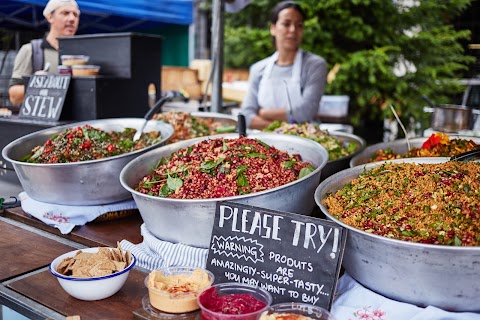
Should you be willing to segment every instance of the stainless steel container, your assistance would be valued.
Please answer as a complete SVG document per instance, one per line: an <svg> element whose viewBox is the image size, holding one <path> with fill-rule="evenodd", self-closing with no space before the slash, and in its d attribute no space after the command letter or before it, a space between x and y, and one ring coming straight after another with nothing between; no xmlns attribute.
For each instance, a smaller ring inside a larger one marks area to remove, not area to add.
<svg viewBox="0 0 480 320"><path fill-rule="evenodd" d="M323 180L335 173L336 173L349 167L350 162L353 157L361 153L365 149L366 145L366 141L362 138L358 136L351 134L338 131L330 132L330 135L334 137L343 143L353 143L357 145L357 150L353 154L333 160L328 161L322 171L321 176L321 180Z"/></svg>
<svg viewBox="0 0 480 320"><path fill-rule="evenodd" d="M226 126L235 125L236 127L237 123L237 118L231 115L213 112L206 112L196 111L194 112L190 112L190 115L194 117L203 118L210 118L221 123Z"/></svg>
<svg viewBox="0 0 480 320"><path fill-rule="evenodd" d="M350 161L350 167L354 167L361 164L365 164L370 162L370 159L375 152L381 149L385 150L385 149L389 148L396 154L402 155L408 153L408 145L406 139L400 139L390 142L385 142L379 143L369 146L359 153L352 157ZM409 139L411 148L420 148L427 139L428 141L428 137L419 137L417 138ZM477 144L480 144L480 137L465 136L455 135L449 135L450 139L458 139L471 140Z"/></svg>
<svg viewBox="0 0 480 320"><path fill-rule="evenodd" d="M126 128L140 128L144 120L139 118L119 118L117 119L107 119L79 122L38 131L22 137L8 144L2 151L2 156L12 163L23 188L31 198L42 202L67 205L95 205L112 203L130 198L131 194L123 188L119 181L119 173L125 165L137 156L166 143L173 133L172 126L163 122L154 120L149 121L144 131L159 131L162 137L161 141L149 147L129 153L102 159L71 163L46 164L26 163L18 160L29 154L34 147L42 145L53 136L68 128L82 126L88 124L94 127L104 130L122 131Z"/></svg>
<svg viewBox="0 0 480 320"><path fill-rule="evenodd" d="M470 108L462 105L457 105L446 104L442 105L439 105L433 108L424 108L425 112L431 112L431 121L430 125L434 130L446 132L458 132L462 130L468 130L472 129L474 121L473 114L479 115L479 111Z"/></svg>
<svg viewBox="0 0 480 320"><path fill-rule="evenodd" d="M361 173L383 162L379 162L355 167L340 172L329 177L319 185L315 192L315 201L327 218L337 223L348 230L347 241L342 264L346 271L361 284L370 289L392 299L409 303L424 307L430 305L452 311L467 311L480 312L479 298L480 294L480 247L457 247L416 243L392 239L365 232L345 224L333 217L321 203L328 193L336 191L355 178ZM393 160L397 162L437 163L449 160L447 158L414 158Z"/></svg>
<svg viewBox="0 0 480 320"><path fill-rule="evenodd" d="M135 191L134 187L145 175L149 174L161 157L169 157L173 152L207 139L207 137L203 137L170 144L149 152L128 163L120 174L120 180L125 189L131 192L148 230L158 238L167 241L200 247L207 248L209 244L214 220L216 201L231 201L266 208L301 214L310 215L315 205L313 197L314 192L319 183L321 171L328 159L328 153L321 145L311 140L292 136L267 133L250 133L248 138L258 138L266 143L291 154L300 154L303 161L311 162L316 168L314 172L298 180L276 188L246 195L211 199L189 199L185 200L165 198L151 196ZM217 135L214 137L237 138L238 134L227 134L225 135Z"/></svg>

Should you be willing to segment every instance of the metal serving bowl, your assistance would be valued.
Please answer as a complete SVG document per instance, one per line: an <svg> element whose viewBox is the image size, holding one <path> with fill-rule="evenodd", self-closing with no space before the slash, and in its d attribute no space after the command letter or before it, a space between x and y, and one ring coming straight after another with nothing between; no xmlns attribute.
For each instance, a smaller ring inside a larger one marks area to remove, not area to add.
<svg viewBox="0 0 480 320"><path fill-rule="evenodd" d="M170 110L169 112L179 112L187 114L192 117L202 119L207 121L210 120L220 124L225 127L230 126L237 126L237 121L234 116L220 113L212 112L204 112L198 111L194 112L190 112ZM170 143L178 142L180 138L173 134ZM160 121L165 121L162 119L157 119ZM156 114L161 115L162 113ZM214 132L213 134L218 134ZM191 138L196 138L195 136Z"/></svg>
<svg viewBox="0 0 480 320"><path fill-rule="evenodd" d="M334 137L341 142L354 143L358 146L356 151L353 154L346 156L333 160L328 161L322 171L321 176L321 180L323 180L335 173L348 168L351 160L353 157L359 154L365 149L366 145L366 141L362 138L356 135L338 131L334 131L329 134Z"/></svg>
<svg viewBox="0 0 480 320"><path fill-rule="evenodd" d="M190 112L190 115L194 117L203 118L211 118L216 121L217 121L226 126L234 125L235 127L237 124L237 118L231 115L213 112L211 112L193 111L195 112Z"/></svg>
<svg viewBox="0 0 480 320"><path fill-rule="evenodd" d="M106 158L72 163L41 164L22 162L18 160L29 154L37 146L42 145L53 136L68 128L82 126L88 124L96 128L104 130L122 131L126 128L140 128L144 120L139 118L120 118L85 121L51 128L32 133L15 140L7 145L2 152L2 156L8 161L12 162L23 188L31 198L43 202L67 205L95 205L112 203L130 198L131 194L123 188L118 180L121 169L134 158L147 151L163 145L173 134L172 126L161 121L151 120L147 124L143 132L159 131L162 138L158 143L143 149L128 153Z"/></svg>
<svg viewBox="0 0 480 320"><path fill-rule="evenodd" d="M258 138L264 142L290 154L300 154L303 160L311 163L317 168L312 173L300 179L279 187L251 194L230 197L209 199L174 199L151 196L135 191L134 186L138 184L144 176L150 173L161 157L169 158L171 154L178 150L195 144L208 138L204 137L182 141L153 150L139 157L127 164L120 174L120 180L125 189L131 192L147 228L158 238L163 240L205 248L209 245L217 201L230 201L265 208L290 212L307 215L311 214L315 204L313 197L314 192L319 183L321 171L328 159L328 154L325 148L311 140L293 136L264 133L257 133L248 135L249 138ZM237 134L214 135L214 137L237 138Z"/></svg>
<svg viewBox="0 0 480 320"><path fill-rule="evenodd" d="M385 149L389 148L396 154L404 154L408 152L408 145L406 139L400 139L390 142L384 142L375 144L365 148L365 149L351 158L350 163L350 167L354 167L358 165L369 163L372 155L377 151L381 149L385 150ZM415 138L409 139L411 148L420 148L427 139L428 141L428 137L419 137ZM450 139L458 139L471 140L477 144L480 144L480 137L465 136L455 135L449 135Z"/></svg>
<svg viewBox="0 0 480 320"><path fill-rule="evenodd" d="M480 312L479 296L480 292L480 247L458 247L417 243L398 240L376 235L357 229L342 222L331 215L321 202L329 193L337 191L360 174L384 162L378 162L347 169L331 176L321 183L316 190L314 195L315 201L327 218L349 230L342 264L346 271L355 279L366 287L387 297L397 300L425 307L431 305L447 310ZM449 158L433 157L431 158L414 158L393 160L389 162L438 163L448 161Z"/></svg>

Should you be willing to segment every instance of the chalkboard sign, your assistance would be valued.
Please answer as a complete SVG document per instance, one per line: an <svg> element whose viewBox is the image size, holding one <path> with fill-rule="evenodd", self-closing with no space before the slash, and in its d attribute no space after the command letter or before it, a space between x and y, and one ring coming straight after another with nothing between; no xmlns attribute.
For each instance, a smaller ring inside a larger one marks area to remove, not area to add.
<svg viewBox="0 0 480 320"><path fill-rule="evenodd" d="M25 95L23 103L19 111L19 118L33 119L43 121L58 121L60 117L68 88L70 83L71 75L33 75L30 80L25 90Z"/></svg>
<svg viewBox="0 0 480 320"><path fill-rule="evenodd" d="M218 202L217 205L206 267L215 275L215 283L232 282L245 283L262 287L272 294L274 303L295 301L302 302L330 309L338 278L345 245L347 230L330 221L307 216L276 211L228 202Z"/></svg>

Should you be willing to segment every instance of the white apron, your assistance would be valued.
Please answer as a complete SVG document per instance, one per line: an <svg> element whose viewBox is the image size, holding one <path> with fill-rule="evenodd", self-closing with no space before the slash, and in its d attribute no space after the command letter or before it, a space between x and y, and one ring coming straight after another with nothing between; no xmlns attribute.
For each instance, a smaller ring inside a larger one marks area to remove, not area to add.
<svg viewBox="0 0 480 320"><path fill-rule="evenodd" d="M290 109L293 105L297 105L302 101L300 80L302 64L302 50L298 48L294 61L292 71L292 77L288 79L271 78L271 73L276 61L278 60L278 52L275 52L269 59L263 73L262 78L259 84L258 101L260 107L278 109L276 108L286 109L290 118L293 118L292 110ZM290 103L289 105L288 98L290 98Z"/></svg>

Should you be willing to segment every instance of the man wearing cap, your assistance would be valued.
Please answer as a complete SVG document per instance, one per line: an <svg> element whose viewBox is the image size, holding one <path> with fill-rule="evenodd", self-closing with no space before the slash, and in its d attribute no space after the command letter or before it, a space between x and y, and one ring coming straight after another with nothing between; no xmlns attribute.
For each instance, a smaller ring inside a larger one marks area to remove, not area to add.
<svg viewBox="0 0 480 320"><path fill-rule="evenodd" d="M23 102L25 89L22 76L37 73L45 72L44 67L49 65L48 72L56 74L59 60L58 51L58 37L69 36L74 36L78 28L80 12L78 5L75 0L50 0L44 9L43 14L50 25L50 30L45 38L37 42L39 45L39 49L34 48L35 44L35 40L22 46L19 51L15 59L14 67L10 81L9 96L10 100L13 105L19 105ZM43 50L43 55L39 54L43 59L43 66L39 68L34 66L34 55L38 55L38 50Z"/></svg>

